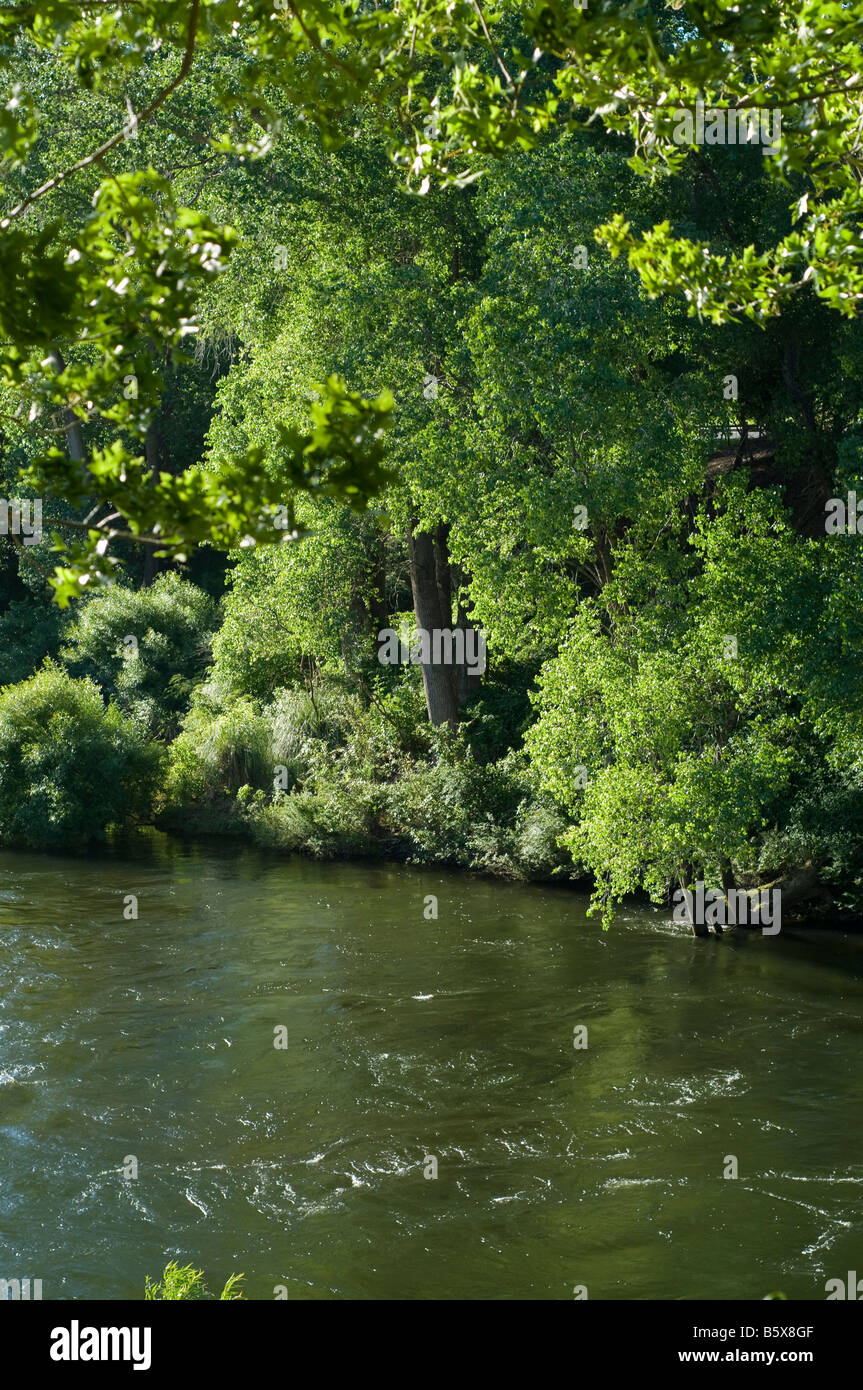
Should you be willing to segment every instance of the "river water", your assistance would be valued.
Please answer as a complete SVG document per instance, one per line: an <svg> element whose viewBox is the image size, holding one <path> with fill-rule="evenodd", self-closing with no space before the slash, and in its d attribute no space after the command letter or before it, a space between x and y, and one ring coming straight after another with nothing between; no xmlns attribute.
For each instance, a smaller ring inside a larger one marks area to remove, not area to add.
<svg viewBox="0 0 863 1390"><path fill-rule="evenodd" d="M863 1267L863 1152L861 1148L863 939L836 933L730 934L696 941L658 912L629 909L603 934L581 894L397 866L325 865L232 849L190 846L153 836L135 847L92 859L0 854L0 1278L42 1278L44 1298L135 1299L171 1257L203 1267L213 1287L242 1270L248 1297L272 1300L280 1287L293 1299L571 1299L583 1287L590 1299L755 1299L779 1289L790 1298L825 1299L825 1280ZM124 920L124 899L138 897L138 920ZM424 918L424 900L438 898L438 920Z"/></svg>

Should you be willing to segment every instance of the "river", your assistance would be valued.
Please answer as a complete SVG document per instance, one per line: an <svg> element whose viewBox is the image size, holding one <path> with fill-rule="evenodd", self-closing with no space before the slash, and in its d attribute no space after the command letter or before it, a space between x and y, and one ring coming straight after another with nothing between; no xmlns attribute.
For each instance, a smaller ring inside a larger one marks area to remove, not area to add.
<svg viewBox="0 0 863 1390"><path fill-rule="evenodd" d="M155 835L98 858L0 854L0 1278L42 1278L44 1299L136 1299L171 1257L203 1267L213 1287L242 1270L247 1297L306 1299L573 1299L759 1299L777 1289L794 1299L825 1299L825 1280L862 1267L861 1158L863 938L836 932L729 933L721 939L695 940L658 910L626 909L606 934L587 913L585 896L560 888L512 885L433 870L282 859L236 848L189 845ZM123 916L129 894L138 898L137 921ZM424 916L427 895L437 897L437 920Z"/></svg>

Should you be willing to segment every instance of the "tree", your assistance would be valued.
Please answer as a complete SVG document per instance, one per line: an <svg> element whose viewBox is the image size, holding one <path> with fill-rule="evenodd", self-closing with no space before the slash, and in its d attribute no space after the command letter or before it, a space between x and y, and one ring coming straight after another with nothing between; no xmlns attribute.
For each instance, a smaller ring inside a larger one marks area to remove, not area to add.
<svg viewBox="0 0 863 1390"><path fill-rule="evenodd" d="M304 396L322 376L337 374L366 396L376 393L384 380L392 386L397 403L388 448L389 482L362 518L352 514L336 499L299 505L296 516L310 533L292 549L239 557L226 628L217 645L220 671L228 659L263 661L259 674L289 670L289 647L344 665L347 679L358 678L364 696L380 671L377 634L412 606L416 625L425 630L468 632L467 578L450 549L439 494L424 478L429 435L450 429L443 395L458 400L458 382L450 368L461 315L481 263L480 238L470 191L436 191L424 200L406 198L373 131L365 139L333 155L304 153L316 192L299 215L280 188L295 186L293 154L278 162L271 188L247 210L260 253L222 278L216 314L232 317L241 301L256 305L244 351L221 384L209 443L214 459L254 445L267 461L279 451L279 430L300 418ZM472 685L465 659L442 666L418 642L431 722L457 724Z"/></svg>
<svg viewBox="0 0 863 1390"><path fill-rule="evenodd" d="M808 287L843 314L855 314L863 285L858 158L861 4L740 6L724 0L626 6L599 0L587 11L545 0L527 9L509 0L485 14L478 0L427 0L420 6L365 10L360 0L225 4L209 0L147 0L114 8L36 1L0 10L10 93L0 123L0 152L9 177L11 204L0 219L0 325L3 379L31 419L54 417L67 442L33 457L20 482L42 496L63 496L80 514L54 517L59 532L78 531L54 580L60 602L112 573L116 541L129 536L176 557L205 539L221 546L276 540L272 521L300 490L326 490L360 504L384 482L381 434L392 404L385 392L369 401L329 381L304 428L286 432L268 470L254 452L225 460L217 473L191 466L175 476L155 468L145 446L159 398L162 361L177 359L197 325L200 303L237 243L231 227L176 201L171 179L140 154L164 153L164 140L148 148L146 135L199 85L219 115L193 134L197 162L267 160L287 131L314 130L333 149L372 119L396 166L416 190L470 186L491 159L592 122L631 141L633 168L654 178L700 155L681 140L679 114L696 106L782 114L782 139L766 163L774 177L794 184L792 228L729 253L673 231L667 218L634 239L627 215L618 209L598 233L615 255L625 250L649 291L681 290L693 312L722 322L748 315L762 323ZM41 92L53 73L70 72L114 130L88 142L43 141ZM93 200L71 218L62 199L80 181ZM84 422L98 420L109 426L108 442L90 447ZM31 88L25 80L36 67L41 80Z"/></svg>

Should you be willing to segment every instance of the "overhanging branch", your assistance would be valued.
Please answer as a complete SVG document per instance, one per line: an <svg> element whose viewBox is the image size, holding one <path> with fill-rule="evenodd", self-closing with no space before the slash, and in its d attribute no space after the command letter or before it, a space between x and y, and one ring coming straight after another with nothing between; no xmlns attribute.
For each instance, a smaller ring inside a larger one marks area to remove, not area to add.
<svg viewBox="0 0 863 1390"><path fill-rule="evenodd" d="M88 167L102 158L109 151L127 137L130 128L128 124L95 150L64 171L54 176L26 197L0 221L0 228L6 228L44 195L57 187L72 175ZM146 121L184 81L190 70L194 54L200 0L192 0L184 57L178 74L135 119L137 125Z"/></svg>

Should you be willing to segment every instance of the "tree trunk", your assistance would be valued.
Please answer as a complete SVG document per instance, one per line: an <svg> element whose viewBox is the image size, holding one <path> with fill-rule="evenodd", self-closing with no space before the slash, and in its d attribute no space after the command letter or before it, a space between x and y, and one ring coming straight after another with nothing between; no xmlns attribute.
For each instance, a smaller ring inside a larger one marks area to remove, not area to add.
<svg viewBox="0 0 863 1390"><path fill-rule="evenodd" d="M145 464L155 480L159 465L159 439L155 426L152 422L147 429L145 439ZM151 586L161 567L161 562L157 560L151 547L147 545L145 549L142 584L145 588Z"/></svg>
<svg viewBox="0 0 863 1390"><path fill-rule="evenodd" d="M416 623L430 635L435 629L441 630L452 627L451 613L443 610L438 582L438 558L435 552L435 540L429 532L415 531L412 526L409 536L410 573ZM455 728L459 721L459 708L452 666L437 664L430 660L422 662L422 673L429 719L436 727L446 723Z"/></svg>
<svg viewBox="0 0 863 1390"><path fill-rule="evenodd" d="M679 885L681 889L685 890L692 884L691 890L694 895L696 876L695 866L689 862L682 866L682 870ZM695 921L694 900L692 909L688 914L688 918L693 934L697 937L707 937L711 934L706 924Z"/></svg>
<svg viewBox="0 0 863 1390"><path fill-rule="evenodd" d="M423 653L428 659L421 661L429 720L436 726L447 722L452 728L459 724L461 709L471 691L471 675L481 676L483 667L479 647L468 648L468 638L475 633L461 601L455 623L453 619L453 594L467 579L459 567L451 563L448 545L448 526L442 523L432 532L419 531L413 524L408 537L411 582L416 623L428 636L430 650ZM440 644L438 661L434 660L434 632L459 633L463 634L462 660L456 660L455 639ZM445 650L450 660L442 658Z"/></svg>
<svg viewBox="0 0 863 1390"><path fill-rule="evenodd" d="M80 421L71 408L67 407L63 411L62 416L66 434L66 441L69 457L73 462L83 463L85 458L82 429ZM63 356L59 349L55 348L50 355L53 361L58 375L62 374L66 366Z"/></svg>
<svg viewBox="0 0 863 1390"><path fill-rule="evenodd" d="M471 678L467 664L463 663L454 668L457 701L461 710L476 686L471 684ZM471 626L464 605L459 596L456 615L456 628L465 631L465 641ZM451 565L450 572L453 586L457 592L466 581L467 577L458 565Z"/></svg>

